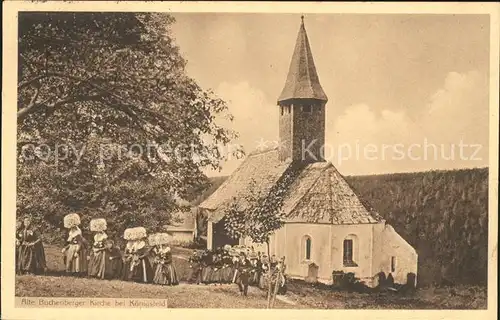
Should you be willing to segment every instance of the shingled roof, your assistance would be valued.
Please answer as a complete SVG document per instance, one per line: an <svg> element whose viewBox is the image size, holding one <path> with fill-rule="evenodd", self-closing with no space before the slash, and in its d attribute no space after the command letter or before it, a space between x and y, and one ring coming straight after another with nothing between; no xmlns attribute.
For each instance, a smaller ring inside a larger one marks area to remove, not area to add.
<svg viewBox="0 0 500 320"><path fill-rule="evenodd" d="M320 84L319 79L314 62L302 16L302 21L297 38L295 48L292 57L287 78L284 87L278 100L278 103L293 99L312 99L324 101L328 100Z"/></svg>
<svg viewBox="0 0 500 320"><path fill-rule="evenodd" d="M223 213L219 210L223 205L242 197L252 191L257 192L268 193L289 166L291 162L280 162L278 156L278 150L275 148L249 154L245 160L233 173L210 197L200 204L200 208L208 209L214 211L209 218L214 221L217 221L223 217ZM256 182L259 190L250 190L254 187L250 184L252 180Z"/></svg>
<svg viewBox="0 0 500 320"><path fill-rule="evenodd" d="M285 198L283 210L285 215L285 221L290 222L324 223L337 224L355 224L378 223L382 219L370 206L363 202L344 178L331 163L325 162L319 162L307 165L299 176L290 187Z"/></svg>
<svg viewBox="0 0 500 320"><path fill-rule="evenodd" d="M360 200L355 192L331 163L325 162L318 162L305 165L298 173L288 187L285 193L282 209L286 222L345 224L376 223L382 220L380 216L371 208ZM268 193L290 167L293 163L287 162L280 162L277 148L260 152L251 153L247 158L229 178L207 199L199 207L203 209L208 209L208 217L210 221L217 222L223 218L224 212L223 208L229 203L243 201L244 196L250 192ZM255 180L258 190L252 190L253 186L251 182Z"/></svg>

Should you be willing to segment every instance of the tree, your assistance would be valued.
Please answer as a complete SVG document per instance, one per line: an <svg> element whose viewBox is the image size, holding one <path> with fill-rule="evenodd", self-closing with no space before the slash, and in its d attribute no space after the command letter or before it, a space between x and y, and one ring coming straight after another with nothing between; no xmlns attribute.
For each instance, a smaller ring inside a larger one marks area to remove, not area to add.
<svg viewBox="0 0 500 320"><path fill-rule="evenodd" d="M483 285L487 283L488 215L488 167L479 169L469 169L358 177L348 177L348 181L360 192L362 197L374 206L395 229L402 236L415 248L419 256L419 284L424 285L433 283L450 282L465 284L479 284ZM394 197L390 196L392 190L400 190L401 197L394 202Z"/></svg>
<svg viewBox="0 0 500 320"><path fill-rule="evenodd" d="M296 175L300 172L302 165L290 166L276 184L269 190L261 190L254 179L249 181L249 191L242 196L228 203L223 210L223 214L226 220L224 227L230 236L236 239L241 238L250 238L253 243L257 243L266 244L268 256L270 259L270 238L273 233L284 225L284 214L282 210L284 197L289 186L295 179ZM268 285L268 308L271 304L272 282L269 278ZM274 271L268 268L270 274ZM278 291L275 288L274 295Z"/></svg>
<svg viewBox="0 0 500 320"><path fill-rule="evenodd" d="M269 259L270 257L270 236L277 230L283 226L281 210L281 203L280 198L257 191L255 180L250 180L250 192L238 200L234 199L225 209L225 228L229 235L235 239L242 238L240 239L250 238L253 243L265 243ZM268 309L271 305L272 283L270 275L268 281ZM272 272L272 271L269 263L268 268L269 276Z"/></svg>
<svg viewBox="0 0 500 320"><path fill-rule="evenodd" d="M255 243L265 243L267 246L268 256L270 254L269 241L272 234L277 230L283 226L281 207L281 199L258 191L256 181L252 179L250 182L250 192L238 200L234 199L229 204L225 210L225 215L226 221L225 228L229 235L234 238L249 238Z"/></svg>
<svg viewBox="0 0 500 320"><path fill-rule="evenodd" d="M28 13L19 14L18 141L18 213L31 215L39 221L54 227L61 226L62 215L74 211L82 213L85 222L96 215L108 218L115 232L122 232L126 226L141 225L153 230L169 222L171 212L178 209L179 198L189 200L205 187L207 180L202 170L207 167L218 169L225 156L221 147L225 147L236 137L236 133L220 126L217 120L221 117L232 119L225 103L211 92L203 90L195 81L186 75L185 63L171 34L170 27L174 20L170 15L149 13ZM241 155L241 149L233 149L234 153Z"/></svg>

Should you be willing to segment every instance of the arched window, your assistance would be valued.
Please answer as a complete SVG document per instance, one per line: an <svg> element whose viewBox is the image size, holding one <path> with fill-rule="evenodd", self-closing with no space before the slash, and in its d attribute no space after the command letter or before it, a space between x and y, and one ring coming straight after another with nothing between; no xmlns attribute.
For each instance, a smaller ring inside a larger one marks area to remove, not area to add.
<svg viewBox="0 0 500 320"><path fill-rule="evenodd" d="M357 237L354 235L349 235L344 239L343 244L343 262L344 266L349 267L353 267L358 266L356 262L357 258L356 259L357 251Z"/></svg>
<svg viewBox="0 0 500 320"><path fill-rule="evenodd" d="M304 256L305 260L311 260L311 253L312 241L310 237L309 236L305 236L304 239L304 247L305 251L304 252Z"/></svg>

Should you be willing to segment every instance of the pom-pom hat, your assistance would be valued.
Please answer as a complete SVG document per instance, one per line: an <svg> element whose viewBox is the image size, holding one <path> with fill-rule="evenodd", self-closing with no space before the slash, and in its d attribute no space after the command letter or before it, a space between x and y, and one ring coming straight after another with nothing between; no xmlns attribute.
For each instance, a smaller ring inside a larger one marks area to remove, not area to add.
<svg viewBox="0 0 500 320"><path fill-rule="evenodd" d="M75 213L71 213L71 214L66 215L63 220L64 222L64 227L69 229L70 228L78 226L81 223L79 215Z"/></svg>
<svg viewBox="0 0 500 320"><path fill-rule="evenodd" d="M148 242L150 246L154 246L158 245L158 234L157 233L149 235L148 240Z"/></svg>
<svg viewBox="0 0 500 320"><path fill-rule="evenodd" d="M145 228L143 227L137 227L133 228L129 228L124 231L124 239L127 240L132 241L137 240L141 240L147 237L147 233Z"/></svg>
<svg viewBox="0 0 500 320"><path fill-rule="evenodd" d="M169 243L170 237L167 233L160 233L158 234L157 243L159 245L164 245Z"/></svg>
<svg viewBox="0 0 500 320"><path fill-rule="evenodd" d="M107 223L105 219L101 218L97 219L92 219L90 222L90 230L93 232L101 232L106 230L107 228Z"/></svg>

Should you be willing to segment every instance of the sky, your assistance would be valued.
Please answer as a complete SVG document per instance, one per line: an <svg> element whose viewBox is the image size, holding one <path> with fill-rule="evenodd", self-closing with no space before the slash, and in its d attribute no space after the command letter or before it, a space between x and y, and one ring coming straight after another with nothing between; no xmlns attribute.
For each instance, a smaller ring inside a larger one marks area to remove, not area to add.
<svg viewBox="0 0 500 320"><path fill-rule="evenodd" d="M325 156L345 175L357 175L480 167L488 166L489 18L483 15L457 15L305 14L304 22L320 81L329 99L326 108L326 136ZM262 141L271 143L278 139L278 109L276 101L284 85L300 24L300 14L180 13L173 15L176 20L171 33L187 61L187 73L205 89L210 89L227 102L234 121L228 125L239 133L238 143L243 146L247 154L262 146ZM229 175L243 160L229 159L223 166L222 171L207 171L207 175Z"/></svg>

